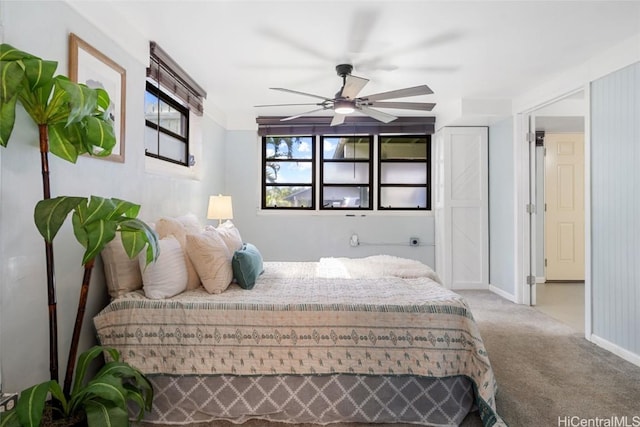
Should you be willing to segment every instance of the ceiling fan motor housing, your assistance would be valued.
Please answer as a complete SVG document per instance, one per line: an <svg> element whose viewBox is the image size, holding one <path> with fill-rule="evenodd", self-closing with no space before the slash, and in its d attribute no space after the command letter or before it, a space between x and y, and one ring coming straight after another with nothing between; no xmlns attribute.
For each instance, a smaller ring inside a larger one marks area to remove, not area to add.
<svg viewBox="0 0 640 427"><path fill-rule="evenodd" d="M350 75L354 67L350 64L340 64L336 66L336 71L339 76L344 78L348 75Z"/></svg>

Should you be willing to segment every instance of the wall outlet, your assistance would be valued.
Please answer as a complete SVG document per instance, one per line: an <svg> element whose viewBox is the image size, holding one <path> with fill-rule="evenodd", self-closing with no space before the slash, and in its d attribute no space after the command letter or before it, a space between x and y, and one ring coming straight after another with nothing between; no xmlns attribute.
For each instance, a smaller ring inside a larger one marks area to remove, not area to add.
<svg viewBox="0 0 640 427"><path fill-rule="evenodd" d="M357 234L353 234L350 239L350 246L355 247L359 246L359 237Z"/></svg>
<svg viewBox="0 0 640 427"><path fill-rule="evenodd" d="M419 238L417 237L410 237L409 241L409 245L412 246L419 246Z"/></svg>
<svg viewBox="0 0 640 427"><path fill-rule="evenodd" d="M5 412L14 409L17 402L18 397L18 393L3 393L0 397L0 412Z"/></svg>

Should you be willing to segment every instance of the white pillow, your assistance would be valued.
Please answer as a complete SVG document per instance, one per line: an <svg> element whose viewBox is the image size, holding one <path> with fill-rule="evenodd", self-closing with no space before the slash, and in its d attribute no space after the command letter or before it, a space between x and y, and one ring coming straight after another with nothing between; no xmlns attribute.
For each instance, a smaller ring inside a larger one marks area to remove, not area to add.
<svg viewBox="0 0 640 427"><path fill-rule="evenodd" d="M137 258L131 259L126 253L122 245L121 237L120 233L116 233L115 238L106 245L102 251L101 254L103 260L104 270L108 291L111 297L115 299L129 292L137 290L142 288L142 277L140 271L139 263ZM141 251L146 254L146 250Z"/></svg>
<svg viewBox="0 0 640 427"><path fill-rule="evenodd" d="M203 285L208 292L213 294L220 293L227 289L233 278L233 274L231 260L232 256L221 236L215 231L207 231L197 234L188 234L186 237L186 246L188 255L192 262L201 280Z"/></svg>
<svg viewBox="0 0 640 427"><path fill-rule="evenodd" d="M177 239L181 246L184 254L188 277L187 288L189 290L199 288L201 283L197 273L193 265L186 252L186 242L185 238L188 232L200 232L200 229L193 231L194 224L192 222L188 227L183 224L185 223L189 223L189 216L177 218L165 217L159 219L156 224L156 231L161 239L172 235Z"/></svg>
<svg viewBox="0 0 640 427"><path fill-rule="evenodd" d="M138 257L139 264L142 275L143 289L146 296L152 299L162 299L171 297L180 293L186 290L188 277L187 272L184 253L178 240L171 236L163 239L159 240L159 245L160 253L157 260L145 266L146 260L146 254L144 250Z"/></svg>
<svg viewBox="0 0 640 427"><path fill-rule="evenodd" d="M214 229L217 231L224 241L232 255L236 251L242 249L242 239L238 229L235 226L229 219Z"/></svg>

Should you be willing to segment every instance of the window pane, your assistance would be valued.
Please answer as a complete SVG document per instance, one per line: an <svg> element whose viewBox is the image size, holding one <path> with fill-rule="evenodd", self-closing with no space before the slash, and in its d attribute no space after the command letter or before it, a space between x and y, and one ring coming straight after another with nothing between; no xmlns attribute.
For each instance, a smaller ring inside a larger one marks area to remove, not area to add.
<svg viewBox="0 0 640 427"><path fill-rule="evenodd" d="M313 142L312 137L266 137L266 159L312 159L313 153Z"/></svg>
<svg viewBox="0 0 640 427"><path fill-rule="evenodd" d="M179 111L161 99L159 101L157 96L149 92L145 92L145 119L163 128L181 136L186 137L185 115L183 112Z"/></svg>
<svg viewBox="0 0 640 427"><path fill-rule="evenodd" d="M160 133L160 149L158 154L163 157L177 161L183 164L187 164L186 153L186 144L182 141L168 135Z"/></svg>
<svg viewBox="0 0 640 427"><path fill-rule="evenodd" d="M323 182L331 184L368 184L369 180L369 163L338 162L330 162L324 163L323 170Z"/></svg>
<svg viewBox="0 0 640 427"><path fill-rule="evenodd" d="M265 166L266 180L267 183L312 183L312 162L307 161L303 162L289 161L267 161Z"/></svg>
<svg viewBox="0 0 640 427"><path fill-rule="evenodd" d="M427 138L423 136L411 137L397 137L381 137L380 151L381 149L380 157L382 160L391 159L408 159L427 160Z"/></svg>
<svg viewBox="0 0 640 427"><path fill-rule="evenodd" d="M295 207L302 208L308 208L312 206L312 186L267 186L265 189L266 203L266 207L287 207L291 208Z"/></svg>
<svg viewBox="0 0 640 427"><path fill-rule="evenodd" d="M158 155L158 134L159 134L157 130L149 127L145 127L145 152Z"/></svg>
<svg viewBox="0 0 640 427"><path fill-rule="evenodd" d="M323 137L323 159L342 159L365 160L369 160L371 139L367 136L365 137Z"/></svg>
<svg viewBox="0 0 640 427"><path fill-rule="evenodd" d="M383 184L426 184L427 180L427 172L426 163L389 163L385 162L380 164L381 182Z"/></svg>
<svg viewBox="0 0 640 427"><path fill-rule="evenodd" d="M380 205L384 208L426 208L427 195L427 191L425 187L381 187L380 198L381 196Z"/></svg>
<svg viewBox="0 0 640 427"><path fill-rule="evenodd" d="M355 187L332 187L323 187L323 197L322 206L325 208L369 208L369 189L367 186Z"/></svg>

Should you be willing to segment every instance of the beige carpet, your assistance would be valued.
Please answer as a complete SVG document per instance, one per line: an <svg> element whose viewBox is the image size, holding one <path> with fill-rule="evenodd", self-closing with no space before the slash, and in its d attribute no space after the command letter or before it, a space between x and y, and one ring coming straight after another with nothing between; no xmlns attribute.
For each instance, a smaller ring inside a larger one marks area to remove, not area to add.
<svg viewBox="0 0 640 427"><path fill-rule="evenodd" d="M498 412L510 427L535 427L568 425L588 425L589 419L617 417L631 426L640 426L640 368L590 343L568 326L530 307L514 304L488 291L460 291L467 300L477 321L494 369L499 388L497 399ZM241 425L245 427L274 427L291 425L254 420ZM482 426L477 412L467 416L462 425L466 427ZM195 424L188 427L232 427L232 423L221 421L207 424ZM331 425L337 427L358 427L364 424L345 423ZM381 426L403 427L407 424L375 424Z"/></svg>

